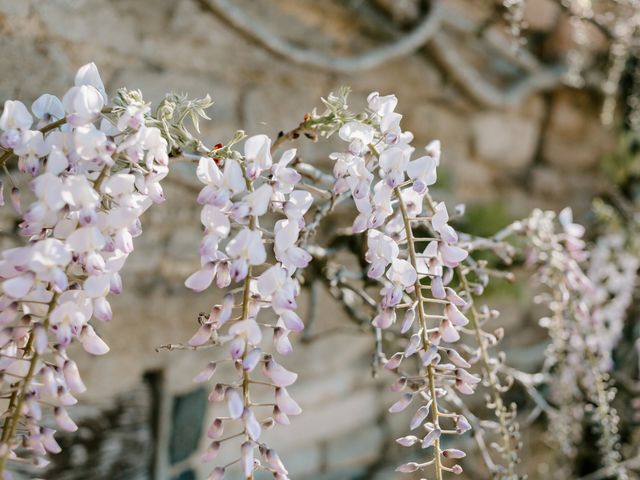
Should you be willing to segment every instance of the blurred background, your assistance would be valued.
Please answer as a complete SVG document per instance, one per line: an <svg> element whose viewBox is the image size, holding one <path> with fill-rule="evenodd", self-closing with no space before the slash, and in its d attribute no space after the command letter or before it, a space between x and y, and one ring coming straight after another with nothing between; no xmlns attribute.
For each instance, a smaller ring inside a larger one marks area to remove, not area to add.
<svg viewBox="0 0 640 480"><path fill-rule="evenodd" d="M590 2L545 0L516 1L324 0L0 0L0 100L19 99L28 104L44 92L61 96L72 84L77 67L95 61L110 94L122 86L141 90L147 100L157 103L169 91L212 96L211 120L202 124L203 137L211 144L228 141L236 129L271 135L295 127L329 92L343 85L351 86L353 108L362 106L369 91L397 94L404 128L413 132L418 146L440 138L444 147L438 187L446 200L469 203L464 229L488 235L536 206L557 209L570 204L583 219L594 197L611 191L611 165L629 153L628 132L634 116L626 101L633 91L634 62L620 45L629 31L611 33L604 10L603 22L583 19ZM207 406L207 390L194 388L191 380L212 352L155 352L158 345L187 340L195 329L197 313L208 310L214 299L188 292L182 282L198 266L199 207L194 200L198 189L191 165L176 165L166 183L167 202L143 218L145 230L124 272L125 294L113 299L114 322L97 326L113 350L108 356L80 361L88 391L71 413L81 428L72 438L62 437L63 451L42 476L53 479L201 479L209 472L197 460L206 443L203 432L212 415ZM319 480L392 479L402 453L393 440L404 430L403 419L390 418L386 413L394 395L388 392L389 377L370 375L374 338L339 330L349 320L321 286L314 289L312 305L301 302L301 311L315 318L313 330L284 364L295 367L301 378L292 392L305 411L289 428L281 430L276 444L293 478ZM503 287L492 293L507 331L520 332L505 343L512 363L525 369L540 358L542 334L526 304L530 296L525 288ZM534 431L524 435L531 478L545 478L545 454ZM332 142L317 144L301 141L297 145L302 159L325 167ZM328 229L351 221L338 215ZM13 227L14 218L1 218L3 229ZM485 471L470 472L468 478L487 478Z"/></svg>

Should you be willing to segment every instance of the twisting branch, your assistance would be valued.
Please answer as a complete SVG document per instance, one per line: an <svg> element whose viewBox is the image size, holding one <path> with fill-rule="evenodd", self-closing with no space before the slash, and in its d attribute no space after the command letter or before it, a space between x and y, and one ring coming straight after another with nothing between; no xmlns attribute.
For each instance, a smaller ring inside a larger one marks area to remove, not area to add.
<svg viewBox="0 0 640 480"><path fill-rule="evenodd" d="M257 22L248 17L240 6L229 0L196 0L202 8L213 13L230 26L247 38L255 42L273 53L294 63L332 72L347 73L353 73L374 68L396 58L411 54L430 40L438 29L441 21L441 1L436 1L429 12L416 27L413 31L391 44L373 49L363 54L347 57L337 57L323 54L295 46L279 37Z"/></svg>
<svg viewBox="0 0 640 480"><path fill-rule="evenodd" d="M457 50L450 39L443 33L434 37L430 51L439 64L449 73L454 81L460 86L476 101L482 105L494 108L506 108L515 106L522 102L525 98L535 92L555 88L568 70L566 66L559 64L555 66L541 68L539 71L528 74L521 80L506 88L494 85L486 81L483 74L470 65Z"/></svg>

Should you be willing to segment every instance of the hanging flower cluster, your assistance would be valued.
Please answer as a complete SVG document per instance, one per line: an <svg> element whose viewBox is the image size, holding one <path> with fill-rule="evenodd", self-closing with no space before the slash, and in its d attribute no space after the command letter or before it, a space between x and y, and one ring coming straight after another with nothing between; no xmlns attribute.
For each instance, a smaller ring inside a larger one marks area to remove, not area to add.
<svg viewBox="0 0 640 480"><path fill-rule="evenodd" d="M494 478L502 480L519 480L525 478L518 473L518 466L520 462L519 451L522 447L519 424L517 420L517 409L515 403L506 404L504 396L513 383L513 377L502 369L508 368L505 363L506 357L503 352L493 353L494 349L499 345L504 335L504 329L499 327L490 332L486 330L487 324L499 318L500 312L483 304L478 305L478 301L489 283L491 274L496 273L487 268L485 259L477 262L471 256L466 263L456 268L461 294L468 304L466 312L470 320L468 329L462 332L473 335L477 347L464 346L469 355L467 361L472 365L476 363L481 365L483 385L487 387L488 392L485 396L487 409L494 412L495 421L481 420L471 414L469 420L475 430L474 437L482 455L485 464ZM509 264L515 251L499 239L494 238L492 248L494 252L498 251L501 258ZM490 435L496 439L488 444L502 461L494 461L494 456L487 447L484 437ZM471 250L475 249L473 240L463 244L465 248ZM509 280L513 279L510 271L503 276ZM457 405L463 403L458 398Z"/></svg>
<svg viewBox="0 0 640 480"><path fill-rule="evenodd" d="M197 170L198 179L204 184L197 201L202 205L201 219L205 234L200 245L201 268L186 280L186 286L195 291L203 291L213 283L220 289L230 287L221 304L214 306L209 314L202 317L199 329L188 342L191 347L198 348L224 344L225 356L210 363L194 380L199 383L211 380L219 363L230 362L235 368L235 378L227 383L216 382L209 396L209 401L226 403L228 414L215 419L206 433L212 442L202 457L205 462L214 460L223 444L241 440L238 460L214 469L210 479L222 479L228 467L240 461L245 478L252 478L256 469L268 470L278 479L286 479L288 474L277 453L261 440L262 429L278 424L288 425L290 416L301 414L301 409L286 389L295 382L297 375L277 363L266 344L267 333L272 341L272 350L282 355L291 354L290 332L301 332L305 326L295 310L300 287L295 275L297 270L305 268L311 260L310 254L297 245L301 230L306 226L304 216L314 200L308 191L295 189L302 176L289 165L297 154L295 149L286 150L277 162L272 161L272 142L266 135L255 135L244 140L243 154L230 148L242 138L239 134L230 145L216 149L210 156L200 158ZM257 388L271 390L272 401L258 404L250 393ZM269 212L282 217L274 223L264 216ZM257 449L265 462L258 461Z"/></svg>
<svg viewBox="0 0 640 480"><path fill-rule="evenodd" d="M368 276L382 283L378 312L372 322L373 326L380 329L391 328L400 313L402 319L401 332L411 334L404 350L393 354L385 363L387 369L401 372L405 361L413 357L418 359L419 371L417 375L401 374L400 380L391 387L397 392L406 391L388 411L395 413L406 410L416 399L419 404L409 426L416 434L397 439L399 444L408 447L418 443L423 449L433 447L433 458L422 463L412 462L401 465L397 471L411 473L432 466L438 479L446 472L460 473L463 469L457 463L447 467L448 461L463 458L465 453L456 449L441 449L442 434L459 434L469 430L470 426L464 416L445 410L440 401L450 386L463 394L472 394L480 378L467 372L470 365L453 345L460 339L459 329L469 322L463 311L468 305L451 286L454 270L469 254L457 245L457 232L448 224L449 216L444 203L433 203L427 189L436 182L436 171L440 158L440 144L436 141L426 146L426 154L413 160L412 133L401 131L400 122L402 116L394 111L397 104L395 95L381 96L375 92L368 96L368 106L365 115L344 124L338 134L349 146L345 151L333 154L336 193L350 192L359 213L353 224L353 232L367 232L366 260L369 264ZM414 231L421 229L430 233L425 237L416 237Z"/></svg>
<svg viewBox="0 0 640 480"><path fill-rule="evenodd" d="M61 450L54 437L55 430L42 422L44 407L51 405L58 428L73 432L78 428L65 409L77 402L75 395L86 391L77 364L67 353L68 346L77 339L89 354L101 355L110 350L89 322L93 318L106 323L113 317L107 295L120 293L123 288L120 272L133 248L133 239L142 233L140 217L152 204L165 201L160 181L168 174L168 144L158 128L146 125L150 120L150 108L138 92L120 91L114 103L110 104L96 66L92 63L79 68L74 83L61 100L50 94L41 95L32 105L31 112L19 101L6 101L0 121L0 145L4 151L0 159L8 178L14 182L8 168L16 157L19 171L29 176L29 194L22 194L15 183L11 193L12 204L22 218L18 231L26 238L26 245L5 250L0 261L0 382L2 396L10 400L4 414L0 450L0 472L4 472L6 460L23 460L45 465L45 453L56 453ZM30 202L22 207L23 196Z"/></svg>
<svg viewBox="0 0 640 480"><path fill-rule="evenodd" d="M612 475L621 479L629 478L626 469L620 462L618 426L618 415L611 405L615 392L609 385L607 369L610 364L609 351L603 352L599 334L607 330L606 319L598 312L598 288L583 271L581 265L589 256L583 237L585 230L583 226L573 222L572 211L567 208L557 215L553 212L534 210L531 216L517 225L516 230L527 238L529 247L528 263L536 268L535 280L548 290L535 299L540 303L547 304L552 315L541 319L540 324L549 330L551 342L545 356L544 372L550 377L551 397L558 409L549 412L552 433L565 458L575 458L578 445L585 434L583 427L586 420L598 435L602 466ZM562 469L566 469L569 462L563 461ZM564 475L573 475L571 471L564 471Z"/></svg>
<svg viewBox="0 0 640 480"><path fill-rule="evenodd" d="M598 342L598 352L602 371L609 372L613 367L612 353L619 343L622 337L628 310L633 301L633 297L637 284L637 272L640 265L640 259L628 251L625 245L625 236L620 233L607 233L599 238L591 250L588 267L586 273L594 286L594 292L585 298L590 306L594 320L594 326L598 328L594 340Z"/></svg>

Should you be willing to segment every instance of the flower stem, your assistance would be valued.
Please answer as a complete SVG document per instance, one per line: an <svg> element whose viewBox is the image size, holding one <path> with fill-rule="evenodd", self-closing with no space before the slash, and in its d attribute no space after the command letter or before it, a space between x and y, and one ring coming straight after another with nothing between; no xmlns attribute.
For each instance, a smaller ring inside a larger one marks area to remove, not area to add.
<svg viewBox="0 0 640 480"><path fill-rule="evenodd" d="M249 264L247 274L244 280L243 291L242 311L241 318L243 320L247 320L249 315L250 288L252 273L252 266ZM250 395L250 385L251 381L249 372L243 369L242 387L244 408L250 408L251 404ZM241 167L245 180L248 192L253 192L253 183L248 176L246 170L244 163L241 163ZM250 216L249 223L249 230L256 230L257 224L256 216ZM245 339L245 346L242 358L245 359L248 353L249 344L247 339ZM253 472L250 475L246 477L246 480L254 480ZM246 431L245 435L247 442L251 439Z"/></svg>
<svg viewBox="0 0 640 480"><path fill-rule="evenodd" d="M400 189L397 186L394 190L402 215L407 241L407 245L410 261L414 269L418 272L417 263L417 258L415 248L411 222L406 206L402 198ZM422 294L420 279L416 276L414 298L417 302L417 307L418 315L422 332L422 343L425 351L429 349L430 345L427 332L428 327L424 309L424 300ZM439 429L439 413L436 393L435 380L435 372L431 362L427 367L427 378L432 404L431 412L432 414L432 421L434 428ZM442 480L442 470L440 440L436 439L434 442L434 460L436 480Z"/></svg>
<svg viewBox="0 0 640 480"><path fill-rule="evenodd" d="M509 479L518 479L515 469L515 462L517 459L517 454L511 442L508 424L505 411L506 411L500 392L498 379L494 371L491 367L490 357L485 342L482 337L482 331L478 320L479 316L474 304L473 297L464 269L458 265L457 270L463 290L465 291L470 303L470 323L473 329L480 349L482 366L485 371L488 382L493 396L494 410L498 419L500 431L502 438L503 457L507 458L507 464L506 466Z"/></svg>
<svg viewBox="0 0 640 480"><path fill-rule="evenodd" d="M13 412L10 416L6 418L2 428L2 434L1 439L3 444L7 447L0 457L0 478L4 478L3 475L8 457L11 450L10 445L13 441L27 392L35 372L40 355L34 350L29 361L29 368L27 373L22 382L21 386L12 392L9 404L9 409L13 408ZM55 305L59 294L54 292L44 319L44 327L48 330L49 316ZM33 330L32 330L24 350L25 357L32 349L35 336Z"/></svg>

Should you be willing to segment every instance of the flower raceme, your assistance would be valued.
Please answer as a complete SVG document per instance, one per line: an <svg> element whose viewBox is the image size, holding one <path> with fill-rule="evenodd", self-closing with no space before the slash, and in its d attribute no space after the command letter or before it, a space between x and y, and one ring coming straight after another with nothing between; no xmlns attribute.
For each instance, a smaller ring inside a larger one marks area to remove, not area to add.
<svg viewBox="0 0 640 480"><path fill-rule="evenodd" d="M463 433L470 428L465 418L460 414L447 412L440 403L448 388L454 388L463 394L472 394L481 379L465 371L471 366L453 346L460 338L459 329L469 323L464 313L467 303L450 285L453 271L469 255L458 244L457 232L448 224L449 218L445 203L433 203L428 188L436 182L440 155L440 143L435 141L427 145L424 155L413 159L412 133L400 130L401 115L394 111L398 101L394 95L382 96L375 92L368 96L368 107L366 113L340 127L339 135L348 145L345 151L333 153L336 194L350 192L359 213L353 223L354 232L365 232L367 237L366 261L370 264L367 276L382 283L378 311L371 324L377 329L389 329L401 318L401 333L409 333L410 337L403 351L394 354L384 363L387 369L398 372L400 379L392 388L404 394L389 410L393 414L413 407L415 412L409 428L420 436L410 435L397 440L400 445L409 447L416 444L433 449L432 459L420 463L411 462L398 467L399 472L411 472L432 468L439 480L446 471L460 473L463 469L457 464L448 467L445 460L463 458L465 453L455 450L443 450L440 445L441 435L448 433ZM405 363L417 357L418 372L415 376L404 371ZM420 230L430 232L428 237L416 237L415 232Z"/></svg>
<svg viewBox="0 0 640 480"><path fill-rule="evenodd" d="M100 356L110 349L96 332L89 320L109 321L113 316L107 295L120 293L123 289L120 272L133 248L133 239L142 233L140 217L153 204L165 200L160 183L168 172L168 144L158 128L150 126L149 107L137 92L122 91L114 103L110 104L96 66L89 63L78 70L73 87L60 99L48 93L39 97L29 110L19 101L7 101L0 118L0 146L4 150L0 162L6 168L15 157L18 169L31 178L28 184L33 200L22 208L20 191L13 185L12 203L22 218L18 231L26 240L25 245L5 250L0 261L0 356L1 388L10 401L4 415L0 452L0 472L4 473L6 461L22 457L41 465L47 464L44 454L60 452L54 437L54 430L40 423L45 405L53 405L54 416L59 428L73 432L77 427L66 410L86 388L79 375L77 363L67 354L67 347L77 339L88 353Z"/></svg>
<svg viewBox="0 0 640 480"><path fill-rule="evenodd" d="M225 347L226 355L210 362L194 379L197 383L211 381L221 362L235 365L235 378L227 383L216 380L208 397L213 403L226 403L228 415L216 417L208 431L211 443L202 460L211 462L218 454L223 443L237 442L238 459L214 468L210 478L222 478L231 465L238 463L249 480L257 468L271 471L275 478L289 478L285 468L268 446L260 440L261 430L276 423L289 424L288 417L302 412L286 390L298 376L278 364L265 345L263 330L270 329L274 352L285 355L292 351L289 333L302 331L304 324L294 310L300 287L295 274L306 267L312 258L300 245L306 214L314 199L291 164L296 150L286 150L277 162L272 159L272 140L261 134L246 139L242 153L231 148L237 140L199 159L197 174L204 186L198 196L204 233L199 249L201 267L185 281L187 287L201 292L213 285L228 290L221 303L200 318L200 326L189 342L189 348ZM465 313L471 302L470 293L459 295L454 288L454 271L467 258L468 252L458 244L458 234L450 225L446 204L432 201L428 188L436 182L441 148L437 140L426 147L424 155L413 159L412 134L400 129L401 116L394 111L397 99L372 93L365 114L353 115L334 108L324 132L336 132L348 145L344 151L331 154L334 165L333 198L351 196L359 213L353 223L353 233L366 235L368 248L364 257L369 264L367 275L381 284L378 312L371 322L376 329L390 329L402 317L401 333L410 336L404 348L386 360L385 367L401 376L392 388L403 396L388 410L393 413L415 408L409 429L417 434L399 438L398 443L407 447L418 443L424 448L433 448L432 458L422 463L408 463L397 468L401 473L433 468L439 480L446 472L461 473L462 467L454 461L465 456L461 450L440 448L441 436L464 433L471 428L465 416L449 411L442 403L452 389L463 395L473 394L481 379L467 371L472 365L455 347L463 327L469 322ZM270 402L255 404L250 393L265 386L272 390ZM270 311L273 322L257 319ZM230 427L241 434L222 435ZM415 360L419 371L408 373ZM426 231L428 236L415 236L418 231ZM264 407L273 409L260 415Z"/></svg>
<svg viewBox="0 0 640 480"><path fill-rule="evenodd" d="M230 464L215 467L209 478L221 479L231 464L239 463L245 477L252 478L257 468L268 470L278 479L288 479L288 472L275 451L267 446L261 438L263 429L272 427L275 423L288 425L290 416L300 415L301 409L286 389L296 381L297 375L279 364L264 344L266 331L271 338L273 350L282 356L291 353L290 332L301 332L304 326L296 311L296 298L301 290L295 273L309 264L311 257L305 250L297 245L301 231L305 226L304 216L313 201L311 193L295 188L302 177L288 165L296 155L295 148L285 151L278 162L273 163L270 139L263 134L246 138L242 154L228 148L220 166L209 156L200 157L197 169L198 178L204 185L197 199L202 206L201 219L204 229L204 236L200 245L201 268L190 276L185 283L191 290L204 291L214 282L219 289L229 288L221 304L214 306L209 314L202 317L202 324L189 342L190 347L199 348L215 345L225 346L225 356L210 363L194 380L198 382L210 382L219 363L231 363L235 368L235 379L226 383L215 382L209 396L210 402L226 404L228 415L216 418L207 431L211 444L201 459L206 462L213 461L222 447L241 436L238 459ZM251 394L257 388L262 388L262 395L272 395L268 403L256 403ZM234 423L240 426L241 434L224 436L222 432L234 429ZM274 223L264 216L268 213L281 217Z"/></svg>
<svg viewBox="0 0 640 480"><path fill-rule="evenodd" d="M615 389L610 388L608 372L611 367L611 355L620 328L618 315L622 315L618 302L625 303L629 293L615 283L618 275L616 262L610 260L604 274L616 286L611 293L601 291L612 287L601 279L602 258L593 259L590 270L591 279L581 267L589 256L583 236L585 232L584 226L574 223L571 210L567 208L557 214L536 209L529 218L517 223L516 232L527 236L529 249L528 262L537 269L534 278L544 291L537 299L539 303L547 304L551 315L540 320L540 324L548 329L551 341L545 356L552 399L558 406L556 411L550 412L552 437L565 458L575 458L577 447L586 434L581 430L586 417L599 435L597 443L603 466L617 478L625 479L630 477L621 459L618 428L619 417L611 404L615 397ZM597 255L611 255L604 236L594 250ZM629 267L636 269L638 260L629 259ZM563 465L564 475L573 475ZM614 316L604 316L610 308ZM625 252L615 252L623 257Z"/></svg>

